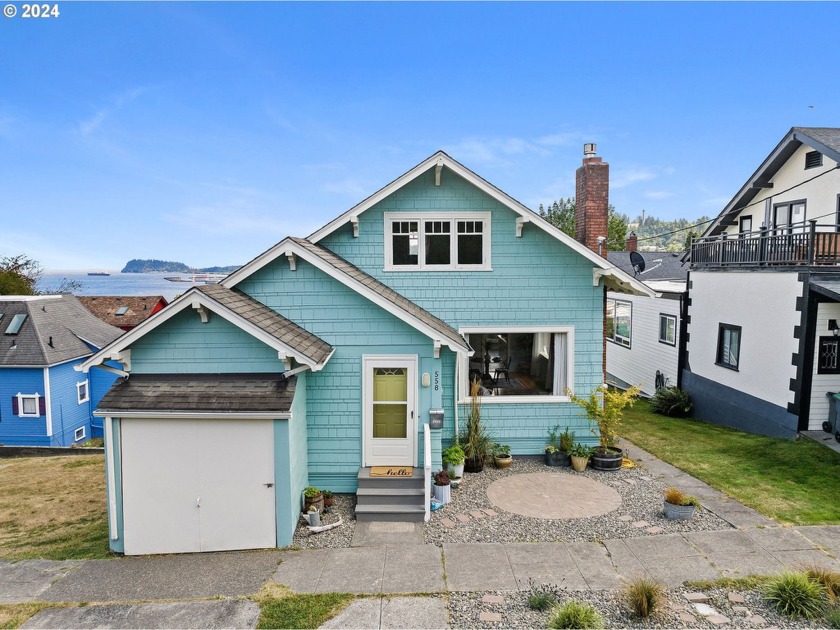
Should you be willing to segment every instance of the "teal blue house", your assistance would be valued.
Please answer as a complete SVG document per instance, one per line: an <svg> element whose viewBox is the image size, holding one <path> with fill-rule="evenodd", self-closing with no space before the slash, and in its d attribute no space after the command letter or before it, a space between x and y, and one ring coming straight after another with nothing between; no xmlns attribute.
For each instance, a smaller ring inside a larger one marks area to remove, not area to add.
<svg viewBox="0 0 840 630"><path fill-rule="evenodd" d="M85 362L86 371L108 360L121 363L122 377L103 398L96 413L104 419L111 549L130 554L288 546L300 515L302 489L308 485L358 495L357 518L422 519L427 514L424 478L440 467L440 455L463 426L473 379L481 382L482 418L498 442L509 444L514 454L541 454L548 429L558 424L594 441L588 422L568 399L568 391L585 394L604 381L605 289L652 295L649 289L596 254L598 222L577 221L591 232L574 240L444 153L439 151L307 238L286 238L214 286L196 287ZM391 502L361 487L372 466L413 467L420 490L393 490L410 496ZM603 176L587 191L587 171L608 166L589 156L578 173L580 207L608 206Z"/></svg>

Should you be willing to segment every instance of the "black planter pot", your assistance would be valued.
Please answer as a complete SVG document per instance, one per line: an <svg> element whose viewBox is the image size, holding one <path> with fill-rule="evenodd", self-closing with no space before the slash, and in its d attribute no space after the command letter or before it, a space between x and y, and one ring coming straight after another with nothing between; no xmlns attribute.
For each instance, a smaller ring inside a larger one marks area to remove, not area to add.
<svg viewBox="0 0 840 630"><path fill-rule="evenodd" d="M474 473L482 472L484 467L484 458L465 458L464 468L465 472Z"/></svg>
<svg viewBox="0 0 840 630"><path fill-rule="evenodd" d="M568 467L571 465L569 453L562 451L557 451L553 453L545 452L545 463L547 466L558 467Z"/></svg>
<svg viewBox="0 0 840 630"><path fill-rule="evenodd" d="M603 471L616 471L621 469L623 457L623 453L622 449L615 447L607 447L607 452L600 451L600 447L593 451L590 461L590 465L593 469Z"/></svg>

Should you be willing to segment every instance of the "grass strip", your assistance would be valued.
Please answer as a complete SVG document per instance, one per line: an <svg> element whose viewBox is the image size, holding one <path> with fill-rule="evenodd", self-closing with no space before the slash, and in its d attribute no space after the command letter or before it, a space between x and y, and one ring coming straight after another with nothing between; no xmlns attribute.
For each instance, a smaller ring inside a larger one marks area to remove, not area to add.
<svg viewBox="0 0 840 630"><path fill-rule="evenodd" d="M756 435L691 419L670 418L651 412L648 401L640 400L635 406L625 412L621 432L631 442L758 511L784 524L801 525L840 524L840 502L836 499L840 469L840 454L808 439L789 440Z"/></svg>

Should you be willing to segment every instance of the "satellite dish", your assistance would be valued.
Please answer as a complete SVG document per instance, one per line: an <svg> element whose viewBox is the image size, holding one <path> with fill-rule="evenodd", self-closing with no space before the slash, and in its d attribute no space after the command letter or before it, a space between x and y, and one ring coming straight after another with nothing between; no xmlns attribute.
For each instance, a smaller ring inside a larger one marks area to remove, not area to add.
<svg viewBox="0 0 840 630"><path fill-rule="evenodd" d="M645 269L646 264L644 258L640 253L634 251L630 253L630 261L632 266L634 270L634 275L641 274Z"/></svg>

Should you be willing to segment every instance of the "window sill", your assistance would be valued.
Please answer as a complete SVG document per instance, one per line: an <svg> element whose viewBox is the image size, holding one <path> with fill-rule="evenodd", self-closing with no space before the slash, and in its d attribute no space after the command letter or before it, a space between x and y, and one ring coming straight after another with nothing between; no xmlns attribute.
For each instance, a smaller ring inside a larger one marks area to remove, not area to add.
<svg viewBox="0 0 840 630"><path fill-rule="evenodd" d="M661 344L672 347L676 347L676 343L675 342L671 342L665 341L660 339L659 342Z"/></svg>
<svg viewBox="0 0 840 630"><path fill-rule="evenodd" d="M717 362L716 361L715 365L733 371L738 372L740 368L733 366L729 365Z"/></svg>
<svg viewBox="0 0 840 630"><path fill-rule="evenodd" d="M482 405L489 404L527 404L536 403L540 404L553 403L563 403L570 402L569 396L560 396L540 395L530 396L524 395L522 396L483 396L479 397ZM469 405L472 401L472 397L458 399L458 404Z"/></svg>
<svg viewBox="0 0 840 630"><path fill-rule="evenodd" d="M612 344L622 348L631 349L631 345L629 344L625 344L621 342L613 340L609 338L606 338L607 341Z"/></svg>
<svg viewBox="0 0 840 630"><path fill-rule="evenodd" d="M445 267L425 266L421 267L415 266L385 266L382 272L410 272L414 273L419 272L492 272L494 268L485 266L477 267Z"/></svg>

